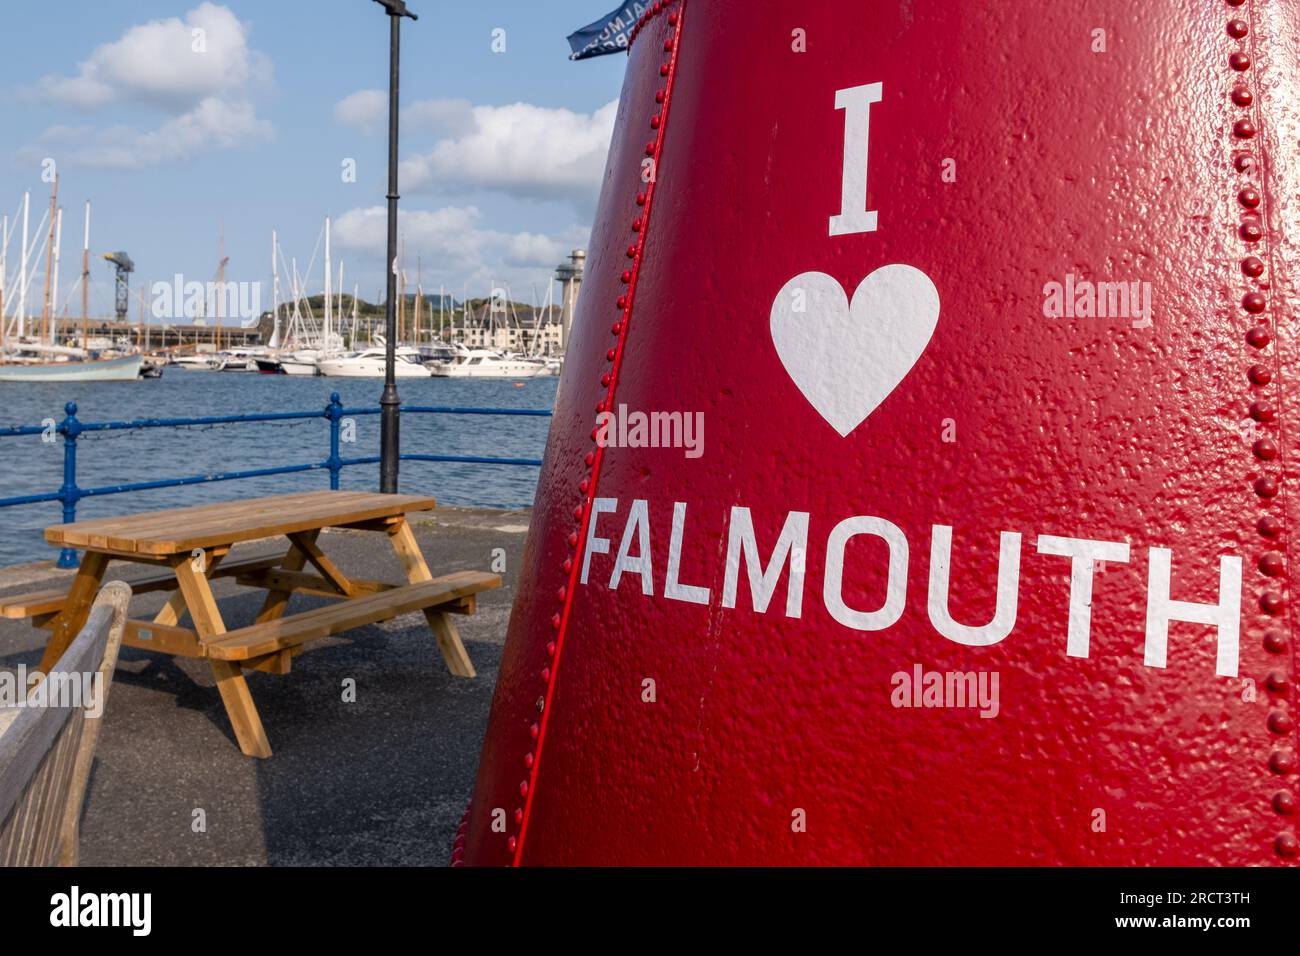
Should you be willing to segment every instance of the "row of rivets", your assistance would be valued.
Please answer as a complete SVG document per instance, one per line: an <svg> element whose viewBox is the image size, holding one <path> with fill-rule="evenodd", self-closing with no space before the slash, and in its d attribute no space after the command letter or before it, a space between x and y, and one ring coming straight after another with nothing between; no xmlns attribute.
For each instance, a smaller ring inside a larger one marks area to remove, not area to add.
<svg viewBox="0 0 1300 956"><path fill-rule="evenodd" d="M1258 557L1257 570L1269 584L1259 596L1259 609L1270 618L1276 618L1287 608L1283 591L1273 589L1271 582L1283 583L1286 569L1282 553L1271 549ZM1257 211L1262 203L1261 191L1251 183L1241 185L1236 196L1243 218L1237 233L1246 243L1258 243L1263 237L1263 225ZM1241 307L1247 315L1260 317L1245 336L1249 346L1262 351L1272 342L1263 316L1269 306L1264 292L1253 290L1242 296ZM1267 717L1268 732L1281 738L1292 734L1293 720L1280 703ZM1285 777L1296 770L1294 754L1280 748L1270 754L1268 765L1273 774ZM1263 505L1272 501L1280 491L1278 478L1263 474L1253 481L1253 490ZM1251 420L1265 425L1276 422L1278 412L1270 402L1259 397L1248 406ZM1253 456L1262 464L1279 458L1278 444L1270 438L1258 438L1252 445ZM1290 858L1300 853L1300 843L1293 832L1283 832L1273 841L1276 854ZM1290 689L1286 672L1274 668L1266 676L1264 684L1271 694L1284 697ZM1234 140L1244 143L1255 139L1258 129L1250 117L1237 118L1231 126ZM1298 805L1293 793L1283 790L1275 793L1271 803L1275 812L1286 817L1295 813ZM1274 542L1282 533L1281 521L1271 515L1262 516L1256 528L1262 537ZM1247 254L1240 262L1241 273L1249 279L1259 280L1266 270L1260 257ZM1264 636L1264 649L1271 654L1283 654L1288 643L1284 631L1271 629ZM1260 389L1270 384L1273 377L1270 367L1255 363L1246 374L1252 386ZM1236 84L1230 92L1232 104L1247 110L1255 101L1249 85ZM1248 54L1240 49L1229 56L1229 66L1234 72L1245 73L1253 66ZM1228 36L1240 41L1250 33L1246 20L1233 18L1225 25ZM1248 151L1235 154L1232 165L1241 174L1255 168L1254 158ZM1244 6L1245 0L1225 0L1230 7Z"/></svg>
<svg viewBox="0 0 1300 956"><path fill-rule="evenodd" d="M566 540L571 553L564 560L562 568L567 581L573 570L583 521L587 516L594 484L595 453L589 452L584 455L584 464L590 472L579 481L578 489L584 500L573 508L572 516L579 529L569 533ZM620 283L631 288L645 239L645 219L639 215L631 224L631 231L637 235L637 242L627 247L625 255L633 266L620 272ZM617 298L616 304L621 319L611 325L611 335L623 341L630 299L626 292ZM558 635L564 624L565 602L569 595L567 586L563 585L555 591L555 598L561 609L550 617L550 629ZM549 687L553 674L553 663L558 645L557 640L549 640L545 645L547 657L552 661L542 668L539 675L544 685ZM671 5L676 0L658 0L647 12L632 33L631 40L645 23ZM645 155L658 161L662 133L645 146ZM530 749L523 757L524 769L532 771L537 762L536 751ZM613 385L613 367L601 373L600 385L607 390ZM521 829L525 814L523 806L517 806L512 814L515 825ZM659 111L650 122L651 130L660 131L664 115ZM529 730L532 740L540 740L540 723L532 720ZM507 840L508 849L513 854L517 848L520 835L510 835ZM529 792L529 777L519 783L519 797L526 798ZM636 197L637 207L646 207L648 200L648 192L639 192ZM606 351L606 361L614 363L618 356L617 347ZM656 104L666 104L666 90L658 90L655 95ZM539 713L545 711L545 695L537 697L536 708ZM664 51L671 54L675 45L671 39L664 43ZM605 411L607 402L603 400L596 404L597 415ZM599 438L599 426L590 432L593 442ZM670 25L677 25L677 13L669 16ZM668 76L668 68L665 64L660 71L661 75Z"/></svg>

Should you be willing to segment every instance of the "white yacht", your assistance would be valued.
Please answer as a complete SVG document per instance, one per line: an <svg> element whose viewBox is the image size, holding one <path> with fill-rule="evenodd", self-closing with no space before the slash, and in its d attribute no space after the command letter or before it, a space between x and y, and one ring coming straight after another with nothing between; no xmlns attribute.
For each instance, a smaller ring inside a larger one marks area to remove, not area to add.
<svg viewBox="0 0 1300 956"><path fill-rule="evenodd" d="M324 376L381 378L385 377L386 353L384 347L372 347L364 350L320 359L317 366ZM394 377L399 378L429 378L431 373L421 362L420 353L415 349L404 346L395 349Z"/></svg>
<svg viewBox="0 0 1300 956"><path fill-rule="evenodd" d="M186 370L198 370L209 371L216 370L221 364L220 360L211 353L193 353L195 354L173 356L172 363Z"/></svg>
<svg viewBox="0 0 1300 956"><path fill-rule="evenodd" d="M437 377L502 378L517 379L534 377L545 372L545 367L540 361L505 356L495 350L483 349L467 349L460 353L454 362L435 365L429 370Z"/></svg>

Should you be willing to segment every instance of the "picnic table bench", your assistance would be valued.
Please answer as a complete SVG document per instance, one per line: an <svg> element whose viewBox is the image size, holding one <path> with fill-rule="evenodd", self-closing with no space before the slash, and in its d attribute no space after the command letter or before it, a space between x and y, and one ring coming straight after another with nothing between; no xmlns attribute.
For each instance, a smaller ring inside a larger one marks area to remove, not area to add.
<svg viewBox="0 0 1300 956"><path fill-rule="evenodd" d="M499 575L466 570L433 578L405 516L436 507L432 497L344 491L321 491L199 506L52 526L44 531L48 544L85 550L71 587L0 598L0 617L31 620L51 632L39 669L47 672L83 627L110 561L125 561L155 567L155 574L129 580L134 593L170 591L169 599L152 620L127 620L123 645L208 661L241 750L249 756L270 757L270 745L244 676L246 669L284 675L307 642L422 610L450 673L471 678L476 674L450 614L474 614L477 593L501 586ZM403 569L406 584L349 578L316 543L324 528L345 528L385 533ZM212 592L211 580L233 576L237 584L267 591L254 623L228 631ZM283 555L228 558L235 544L284 535L291 542ZM336 603L286 616L288 601L295 592L336 599ZM187 613L193 627L181 626Z"/></svg>

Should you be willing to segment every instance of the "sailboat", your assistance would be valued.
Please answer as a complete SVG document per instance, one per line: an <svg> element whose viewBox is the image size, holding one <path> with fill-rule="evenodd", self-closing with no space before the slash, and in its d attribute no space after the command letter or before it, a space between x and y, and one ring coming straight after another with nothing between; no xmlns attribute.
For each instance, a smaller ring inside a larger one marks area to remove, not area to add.
<svg viewBox="0 0 1300 956"><path fill-rule="evenodd" d="M56 174L53 185L48 220L49 226L44 248L46 257L44 302L39 330L35 335L28 331L27 294L36 267L31 261L29 239L30 192L24 192L22 207L22 228L18 302L11 322L4 312L8 245L12 235L6 215L0 234L0 382L30 382L135 381L140 377L143 358L140 354L112 355L86 349L87 339L83 331L81 348L57 344L58 290L58 272L61 248L62 210L57 204L59 178ZM88 310L90 204L87 200L85 211L82 286L83 314Z"/></svg>

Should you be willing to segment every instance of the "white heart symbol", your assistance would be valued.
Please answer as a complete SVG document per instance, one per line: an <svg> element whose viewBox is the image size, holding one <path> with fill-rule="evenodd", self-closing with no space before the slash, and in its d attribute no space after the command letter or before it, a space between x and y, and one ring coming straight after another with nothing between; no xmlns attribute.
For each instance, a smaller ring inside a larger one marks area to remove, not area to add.
<svg viewBox="0 0 1300 956"><path fill-rule="evenodd" d="M937 290L927 274L903 263L881 266L861 281L849 303L840 282L821 272L805 272L788 281L775 298L770 313L771 333L778 355L792 380L820 415L844 437L854 430L899 384L923 353L936 328L940 306Z"/></svg>

